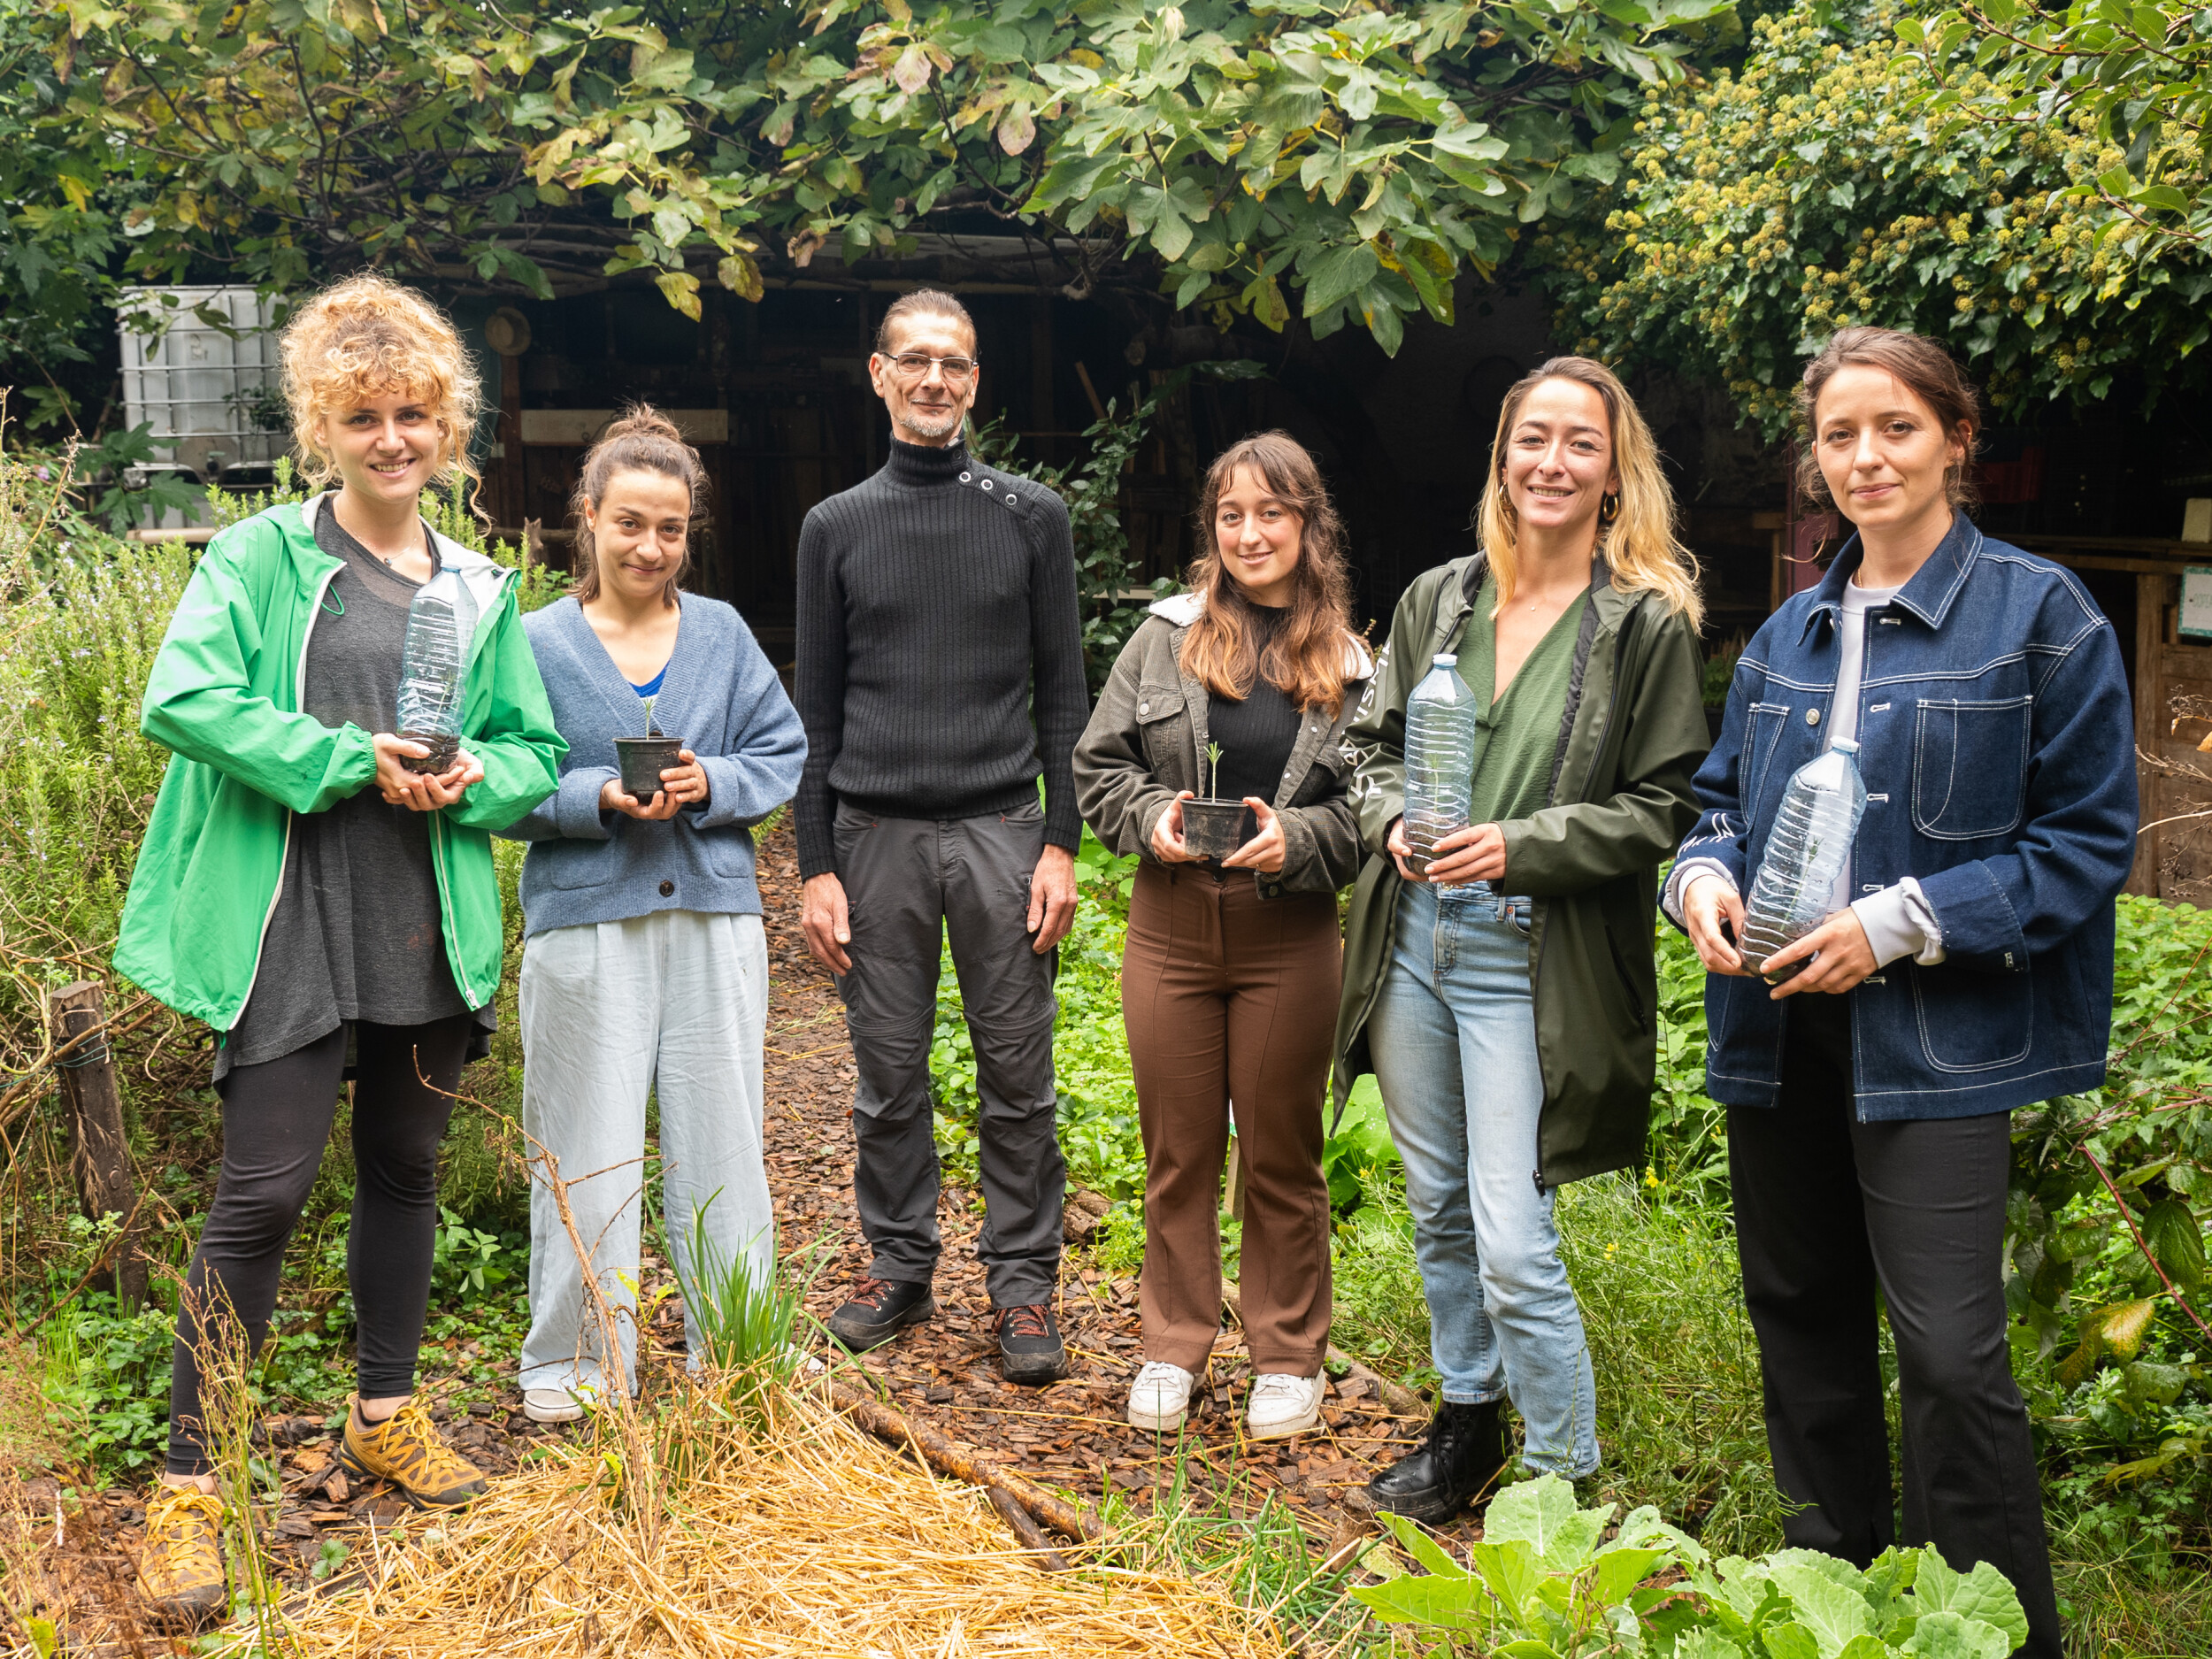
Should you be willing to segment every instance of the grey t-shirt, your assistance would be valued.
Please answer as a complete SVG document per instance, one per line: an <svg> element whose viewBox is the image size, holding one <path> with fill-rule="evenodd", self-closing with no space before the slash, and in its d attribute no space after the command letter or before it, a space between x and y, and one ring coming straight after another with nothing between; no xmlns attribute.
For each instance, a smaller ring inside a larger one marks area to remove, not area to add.
<svg viewBox="0 0 2212 1659"><path fill-rule="evenodd" d="M281 1057L357 1019L390 1025L417 1025L469 1012L448 964L426 817L386 803L373 783L325 812L293 814L280 896L266 930L250 999L217 1054L215 1075ZM419 586L397 573L342 529L326 504L314 526L318 548L345 563L326 590L306 650L303 710L333 728L349 722L371 733L393 730L409 607ZM488 1029L493 1017L489 1003L478 1016Z"/></svg>

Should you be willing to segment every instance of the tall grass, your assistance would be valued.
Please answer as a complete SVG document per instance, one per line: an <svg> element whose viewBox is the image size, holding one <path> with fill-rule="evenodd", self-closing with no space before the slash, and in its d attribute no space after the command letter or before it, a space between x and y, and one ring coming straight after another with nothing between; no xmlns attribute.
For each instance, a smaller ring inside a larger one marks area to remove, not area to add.
<svg viewBox="0 0 2212 1659"><path fill-rule="evenodd" d="M1756 1555L1779 1547L1783 1506L1772 1480L1763 1421L1761 1371L1756 1345L1743 1304L1732 1230L1724 1212L1681 1203L1616 1174L1563 1188L1559 1206L1563 1255L1582 1309L1599 1388L1599 1434L1608 1464L1606 1486L1631 1507L1648 1503L1696 1534L1716 1554Z"/></svg>
<svg viewBox="0 0 2212 1659"><path fill-rule="evenodd" d="M35 469L0 457L0 1049L14 1071L42 1023L40 992L72 979L104 975L140 840L165 764L166 752L138 733L139 699L167 623L190 573L189 551L175 544L138 545L104 535L73 518Z"/></svg>

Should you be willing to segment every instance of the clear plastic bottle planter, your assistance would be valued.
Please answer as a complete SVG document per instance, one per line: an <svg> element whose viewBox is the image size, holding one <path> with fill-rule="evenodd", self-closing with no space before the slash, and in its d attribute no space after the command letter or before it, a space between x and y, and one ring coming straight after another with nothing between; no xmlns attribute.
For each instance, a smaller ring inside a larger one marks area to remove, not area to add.
<svg viewBox="0 0 2212 1659"><path fill-rule="evenodd" d="M419 774L440 774L453 767L461 733L468 647L475 630L480 607L457 572L442 569L419 588L411 603L403 643L402 673L396 700L396 736L430 749L426 757L401 758L404 768Z"/></svg>
<svg viewBox="0 0 2212 1659"><path fill-rule="evenodd" d="M647 805L664 789L661 772L680 766L680 752L684 746L683 740L657 733L643 737L616 737L621 786L626 792Z"/></svg>
<svg viewBox="0 0 2212 1659"><path fill-rule="evenodd" d="M1471 690L1455 671L1455 654L1439 654L1409 698L1404 724L1405 787L1403 831L1409 850L1407 864L1417 874L1425 875L1439 841L1469 824L1475 745L1479 732L1479 717ZM1444 884L1448 891L1465 884Z"/></svg>
<svg viewBox="0 0 2212 1659"><path fill-rule="evenodd" d="M1771 957L1822 924L1829 914L1833 888L1845 872L1868 796L1856 760L1857 742L1841 739L1801 767L1789 780L1748 898L1741 953L1749 967L1777 982L1791 979L1809 964L1807 958L1769 973L1765 964Z"/></svg>

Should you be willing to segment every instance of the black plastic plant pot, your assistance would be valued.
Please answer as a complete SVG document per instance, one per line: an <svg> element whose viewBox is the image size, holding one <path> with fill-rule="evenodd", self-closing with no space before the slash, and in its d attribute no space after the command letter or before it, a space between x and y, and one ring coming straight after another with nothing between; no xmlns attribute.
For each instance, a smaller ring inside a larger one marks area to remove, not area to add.
<svg viewBox="0 0 2212 1659"><path fill-rule="evenodd" d="M1182 802L1183 840L1186 849L1195 857L1218 860L1233 853L1244 841L1243 826L1247 810L1242 802L1196 799Z"/></svg>
<svg viewBox="0 0 2212 1659"><path fill-rule="evenodd" d="M664 789L661 772L680 766L683 740L658 734L648 737L616 738L622 788L642 803L648 803Z"/></svg>
<svg viewBox="0 0 2212 1659"><path fill-rule="evenodd" d="M422 757L399 757L400 763L404 769L418 774L442 774L451 769L458 752L458 735L403 731L396 734L403 741L425 747L430 750L429 755Z"/></svg>

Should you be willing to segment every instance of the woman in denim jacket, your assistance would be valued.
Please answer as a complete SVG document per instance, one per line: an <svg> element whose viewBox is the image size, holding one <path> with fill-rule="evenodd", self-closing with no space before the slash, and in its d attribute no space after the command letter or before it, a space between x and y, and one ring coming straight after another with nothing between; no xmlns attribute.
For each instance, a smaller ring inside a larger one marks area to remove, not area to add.
<svg viewBox="0 0 2212 1659"><path fill-rule="evenodd" d="M2060 1637L2029 1424L2009 1369L2001 1264L2013 1108L2097 1087L2105 1076L2116 896L2129 874L2138 820L2130 696L2113 628L2068 572L1985 537L1961 511L1978 421L1974 390L1941 346L1916 335L1857 326L1837 334L1807 368L1799 401L1809 434L1801 485L1856 526L1819 587L1788 602L1755 634L1736 667L1721 739L1696 779L1702 811L1663 895L1708 966L1709 1090L1729 1107L1731 1172L1747 1303L1761 1346L1769 1435L1778 1486L1799 1509L1784 1522L1787 1541L1864 1563L1895 1540L1875 1310L1878 1287L1897 1345L1903 1403L1905 1541L1932 1544L1961 1569L1987 1559L2015 1582L2030 1620L2029 1655L2058 1659ZM1832 743L1856 741L1869 803L1828 920L1764 964L1770 984L1751 974L1739 953L1748 886L1792 773Z"/></svg>

